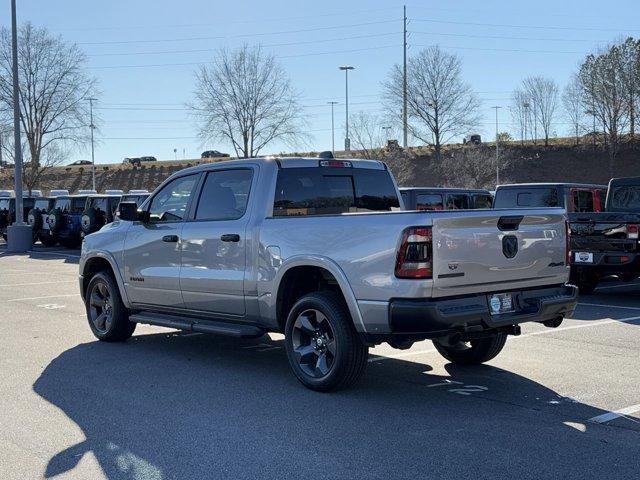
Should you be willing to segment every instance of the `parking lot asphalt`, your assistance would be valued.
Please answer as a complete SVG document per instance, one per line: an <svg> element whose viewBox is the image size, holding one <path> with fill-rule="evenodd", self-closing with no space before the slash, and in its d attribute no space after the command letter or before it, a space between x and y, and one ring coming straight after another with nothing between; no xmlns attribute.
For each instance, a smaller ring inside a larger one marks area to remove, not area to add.
<svg viewBox="0 0 640 480"><path fill-rule="evenodd" d="M638 478L640 459L640 281L625 285L615 281L604 282L593 295L582 296L576 314L556 329L526 324L520 337L510 337L502 354L485 366L458 368L436 354L430 342L418 342L409 350L393 350L387 344L373 349L364 379L353 389L331 394L313 393L300 385L289 370L280 334L253 340L241 340L141 326L126 344L107 344L96 341L88 327L77 284L78 251L40 248L27 255L10 255L0 247L0 479L68 478L103 479L322 478L423 478L452 479Z"/></svg>

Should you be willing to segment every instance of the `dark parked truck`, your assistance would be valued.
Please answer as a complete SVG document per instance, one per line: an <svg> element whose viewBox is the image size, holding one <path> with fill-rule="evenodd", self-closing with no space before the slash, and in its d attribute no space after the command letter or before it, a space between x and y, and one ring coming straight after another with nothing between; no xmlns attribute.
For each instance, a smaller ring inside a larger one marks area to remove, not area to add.
<svg viewBox="0 0 640 480"><path fill-rule="evenodd" d="M588 293L592 292L601 278L610 275L617 275L622 281L630 281L640 276L640 177L611 179L603 213L569 213L570 225L570 241L572 268L571 281L579 286L581 292Z"/></svg>
<svg viewBox="0 0 640 480"><path fill-rule="evenodd" d="M8 227L16 222L16 201L15 197L0 197L0 234L6 242L8 238ZM23 222L27 223L29 214L39 196L25 196L23 199Z"/></svg>
<svg viewBox="0 0 640 480"><path fill-rule="evenodd" d="M449 188L431 187L406 187L400 189L405 210L458 210L492 208L493 198L489 190L475 189Z"/></svg>
<svg viewBox="0 0 640 480"><path fill-rule="evenodd" d="M396 348L409 348L414 341L432 338L438 351L451 362L468 365L486 362L500 353L509 334L518 334L521 322L538 322L553 328L575 309L577 288L566 285L570 271L566 263L566 218L563 209L433 211L429 212L400 211L400 195L388 167L379 161L294 158L268 158L209 163L177 172L156 189L139 210L135 203L121 202L118 219L84 238L79 265L79 285L92 333L102 341L124 341L132 335L138 322L192 331L255 338L267 332L282 332L288 359L295 376L308 388L324 391L346 387L358 380L367 365L368 347L385 342Z"/></svg>

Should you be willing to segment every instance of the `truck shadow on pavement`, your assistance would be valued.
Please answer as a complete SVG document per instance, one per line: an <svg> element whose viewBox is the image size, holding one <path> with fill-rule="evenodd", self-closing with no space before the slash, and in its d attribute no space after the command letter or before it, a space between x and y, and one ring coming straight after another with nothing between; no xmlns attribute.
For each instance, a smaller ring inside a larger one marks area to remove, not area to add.
<svg viewBox="0 0 640 480"><path fill-rule="evenodd" d="M179 333L137 335L124 344L83 343L62 353L47 366L33 386L36 393L59 409L82 429L85 440L52 456L43 475L47 478L72 471L86 453L93 453L108 479L231 478L457 478L556 478L561 471L564 478L629 477L637 466L640 437L629 425L616 428L586 422L604 411L563 397L545 386L511 372L491 366L463 368L446 365L447 375L435 375L429 365L393 359L371 364L361 384L348 391L322 395L303 388L289 370L282 342L263 339L243 340ZM435 354L429 361L445 362Z"/></svg>

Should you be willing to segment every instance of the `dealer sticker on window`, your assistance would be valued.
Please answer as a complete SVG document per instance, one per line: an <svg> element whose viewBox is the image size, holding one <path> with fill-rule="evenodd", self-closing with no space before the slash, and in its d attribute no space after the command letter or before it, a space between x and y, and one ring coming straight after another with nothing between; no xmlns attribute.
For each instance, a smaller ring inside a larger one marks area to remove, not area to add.
<svg viewBox="0 0 640 480"><path fill-rule="evenodd" d="M504 293L502 294L495 294L489 295L489 306L491 314L493 315L511 312L515 311L514 310L512 296L510 293Z"/></svg>
<svg viewBox="0 0 640 480"><path fill-rule="evenodd" d="M574 255L574 262L577 263L593 263L593 253L589 252L575 252Z"/></svg>

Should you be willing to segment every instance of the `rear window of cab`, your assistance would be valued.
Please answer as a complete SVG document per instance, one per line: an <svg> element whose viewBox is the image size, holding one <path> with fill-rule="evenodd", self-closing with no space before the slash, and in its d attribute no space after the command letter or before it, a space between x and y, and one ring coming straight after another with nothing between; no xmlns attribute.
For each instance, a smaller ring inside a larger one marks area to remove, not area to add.
<svg viewBox="0 0 640 480"><path fill-rule="evenodd" d="M561 203L561 197L556 187L541 187L537 188L529 188L525 189L519 188L506 188L497 190L494 202L494 208L536 207L558 207L563 206Z"/></svg>
<svg viewBox="0 0 640 480"><path fill-rule="evenodd" d="M278 175L272 216L301 216L399 210L400 204L396 189L387 170L362 169L358 168L309 167L283 168L279 170Z"/></svg>

